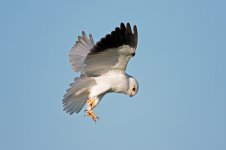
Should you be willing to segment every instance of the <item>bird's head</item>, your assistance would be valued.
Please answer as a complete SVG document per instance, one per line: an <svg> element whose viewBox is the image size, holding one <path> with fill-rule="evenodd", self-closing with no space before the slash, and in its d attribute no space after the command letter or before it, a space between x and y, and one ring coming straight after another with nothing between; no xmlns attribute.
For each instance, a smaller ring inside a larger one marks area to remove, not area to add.
<svg viewBox="0 0 226 150"><path fill-rule="evenodd" d="M129 88L127 94L131 97L137 94L139 87L139 85L136 79L132 77L129 77Z"/></svg>

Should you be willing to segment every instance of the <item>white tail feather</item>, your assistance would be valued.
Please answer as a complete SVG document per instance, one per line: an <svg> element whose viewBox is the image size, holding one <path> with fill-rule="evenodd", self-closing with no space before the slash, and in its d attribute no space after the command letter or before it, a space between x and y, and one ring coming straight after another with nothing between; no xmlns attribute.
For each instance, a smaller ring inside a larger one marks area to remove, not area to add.
<svg viewBox="0 0 226 150"><path fill-rule="evenodd" d="M80 112L82 108L83 108L86 103L87 99L88 101L88 96L90 91L89 91L91 87L95 84L95 82L92 78L86 77L78 77L80 78L75 78L75 82L70 84L71 87L69 88L64 96L63 102L64 110L65 111L70 114L76 113Z"/></svg>

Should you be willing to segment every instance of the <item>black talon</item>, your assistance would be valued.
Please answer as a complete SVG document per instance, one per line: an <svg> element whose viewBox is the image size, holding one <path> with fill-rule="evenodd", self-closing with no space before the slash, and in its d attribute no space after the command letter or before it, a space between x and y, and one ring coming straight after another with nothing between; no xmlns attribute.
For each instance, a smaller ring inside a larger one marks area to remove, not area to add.
<svg viewBox="0 0 226 150"><path fill-rule="evenodd" d="M99 116L98 118L97 116L95 120L93 119L95 122L96 124L97 119L100 120Z"/></svg>

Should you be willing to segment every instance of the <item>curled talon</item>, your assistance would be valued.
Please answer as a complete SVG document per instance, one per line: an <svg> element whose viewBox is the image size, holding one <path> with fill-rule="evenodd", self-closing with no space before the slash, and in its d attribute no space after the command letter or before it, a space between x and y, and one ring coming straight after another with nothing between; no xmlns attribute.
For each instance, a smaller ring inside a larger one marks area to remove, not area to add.
<svg viewBox="0 0 226 150"><path fill-rule="evenodd" d="M87 110L85 116L89 116L93 119L92 120L96 122L97 121L95 120L100 118L98 117L94 114L92 110Z"/></svg>
<svg viewBox="0 0 226 150"><path fill-rule="evenodd" d="M95 116L92 116L92 118L96 123L97 118L99 121L99 117Z"/></svg>

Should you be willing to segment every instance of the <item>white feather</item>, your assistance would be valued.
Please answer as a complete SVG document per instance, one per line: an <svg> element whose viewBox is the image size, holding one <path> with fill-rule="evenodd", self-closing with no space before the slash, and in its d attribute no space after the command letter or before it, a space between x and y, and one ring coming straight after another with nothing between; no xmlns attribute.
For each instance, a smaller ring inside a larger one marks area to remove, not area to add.
<svg viewBox="0 0 226 150"><path fill-rule="evenodd" d="M120 47L115 49L109 49L99 53L90 55L84 60L85 66L84 64L84 68L80 68L82 69L81 72L85 74L90 74L101 75L108 72L112 70L116 70L120 71L124 73L129 60L132 56L130 55L135 52L135 49L127 45L124 45Z"/></svg>
<svg viewBox="0 0 226 150"><path fill-rule="evenodd" d="M74 46L70 51L69 56L69 60L72 66L73 70L77 72L81 70L83 67L84 69L84 61L86 57L90 51L93 47L94 46L94 42L91 33L89 36L90 39L89 40L85 33L83 30L82 36L80 36L79 35L78 40Z"/></svg>
<svg viewBox="0 0 226 150"><path fill-rule="evenodd" d="M95 80L91 79L93 78L85 77L78 77L80 78L75 78L75 82L69 85L71 85L71 86L67 91L65 95L63 100L64 110L69 113L72 114L75 112L77 113L82 109L86 102L88 98L88 96L90 92L90 88L94 85L95 85Z"/></svg>
<svg viewBox="0 0 226 150"><path fill-rule="evenodd" d="M96 84L91 88L89 97L93 97L104 94L111 92L123 93L127 93L129 86L129 84L128 79L126 75L121 73L118 71L111 71L101 76L95 77L92 78L95 80Z"/></svg>

